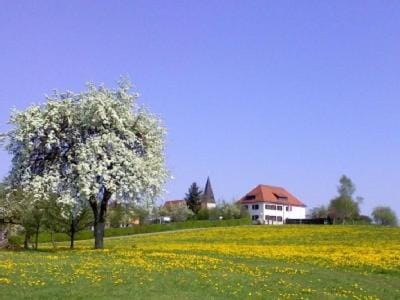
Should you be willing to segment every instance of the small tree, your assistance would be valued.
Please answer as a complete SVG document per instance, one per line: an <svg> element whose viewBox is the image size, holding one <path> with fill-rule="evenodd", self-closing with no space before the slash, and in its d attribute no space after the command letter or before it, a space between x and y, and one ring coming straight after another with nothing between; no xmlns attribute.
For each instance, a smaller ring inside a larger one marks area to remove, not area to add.
<svg viewBox="0 0 400 300"><path fill-rule="evenodd" d="M85 206L75 210L72 207L69 211L67 221L64 223L63 230L70 238L70 248L73 249L75 240L76 234L94 224L93 216L89 207Z"/></svg>
<svg viewBox="0 0 400 300"><path fill-rule="evenodd" d="M396 226L397 224L397 217L394 211L389 207L379 206L380 207L375 207L372 213L373 218L375 223L382 225L392 226Z"/></svg>
<svg viewBox="0 0 400 300"><path fill-rule="evenodd" d="M186 193L185 200L188 208L192 210L194 214L198 213L201 207L201 202L202 192L198 186L196 182L193 182L189 188L188 193Z"/></svg>
<svg viewBox="0 0 400 300"><path fill-rule="evenodd" d="M44 200L35 200L30 193L25 193L21 188L12 188L6 180L5 194L3 198L0 210L4 219L5 223L22 226L24 230L24 247L25 249L29 248L29 244L32 236L36 235L35 246L37 249L39 232L44 212Z"/></svg>
<svg viewBox="0 0 400 300"><path fill-rule="evenodd" d="M310 214L311 218L327 218L328 216L328 209L323 205L319 206L312 209L311 208Z"/></svg>
<svg viewBox="0 0 400 300"><path fill-rule="evenodd" d="M121 203L114 203L110 209L108 217L109 223L111 228L127 227L134 213L130 208L130 207L125 205Z"/></svg>
<svg viewBox="0 0 400 300"><path fill-rule="evenodd" d="M65 217L63 214L63 208L61 203L57 201L56 197L54 196L49 198L44 208L44 213L42 223L44 229L50 232L51 236L51 240L54 248L56 247L55 240L54 236L56 232L61 232L63 228L63 224L65 223Z"/></svg>

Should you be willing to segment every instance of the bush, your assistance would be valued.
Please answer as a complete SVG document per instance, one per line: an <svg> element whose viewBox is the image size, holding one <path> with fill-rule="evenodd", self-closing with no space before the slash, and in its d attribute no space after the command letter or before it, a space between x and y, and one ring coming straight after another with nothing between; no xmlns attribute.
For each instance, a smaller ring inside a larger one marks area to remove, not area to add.
<svg viewBox="0 0 400 300"><path fill-rule="evenodd" d="M23 244L24 240L25 239L21 236L10 236L8 239L8 243L11 245L18 245L18 246Z"/></svg>
<svg viewBox="0 0 400 300"><path fill-rule="evenodd" d="M208 210L208 214L209 220L219 220L222 215L221 210L218 208L213 208Z"/></svg>
<svg viewBox="0 0 400 300"><path fill-rule="evenodd" d="M209 220L209 210L206 208L201 208L196 215L197 220Z"/></svg>

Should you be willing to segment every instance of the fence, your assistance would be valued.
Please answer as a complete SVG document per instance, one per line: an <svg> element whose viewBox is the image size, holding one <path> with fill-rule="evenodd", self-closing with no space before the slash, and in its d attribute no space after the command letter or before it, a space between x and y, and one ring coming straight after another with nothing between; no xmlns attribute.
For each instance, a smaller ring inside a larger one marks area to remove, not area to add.
<svg viewBox="0 0 400 300"><path fill-rule="evenodd" d="M286 219L286 224L321 224L330 225L332 224L332 220L329 218L314 218L310 219Z"/></svg>

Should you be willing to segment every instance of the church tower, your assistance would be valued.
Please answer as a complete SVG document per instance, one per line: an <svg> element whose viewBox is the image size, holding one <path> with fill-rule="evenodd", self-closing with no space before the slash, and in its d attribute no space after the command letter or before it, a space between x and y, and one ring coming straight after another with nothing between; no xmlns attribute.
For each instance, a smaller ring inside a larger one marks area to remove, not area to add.
<svg viewBox="0 0 400 300"><path fill-rule="evenodd" d="M201 205L202 208L206 208L208 209L215 208L216 206L216 204L210 180L210 179L208 176L207 180L202 198Z"/></svg>

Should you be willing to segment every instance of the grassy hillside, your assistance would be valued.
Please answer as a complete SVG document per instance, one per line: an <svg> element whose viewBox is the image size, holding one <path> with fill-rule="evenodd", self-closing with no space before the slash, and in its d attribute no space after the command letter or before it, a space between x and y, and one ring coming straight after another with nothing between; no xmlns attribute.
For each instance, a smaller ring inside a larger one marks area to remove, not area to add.
<svg viewBox="0 0 400 300"><path fill-rule="evenodd" d="M179 232L116 238L106 240L107 250L92 250L92 241L80 241L76 251L64 249L39 251L0 252L0 298L32 298L41 299L70 298L74 299L97 298L108 299L112 297L138 299L219 299L234 298L327 299L400 299L400 229L366 226L243 226L239 227L216 228Z"/></svg>

